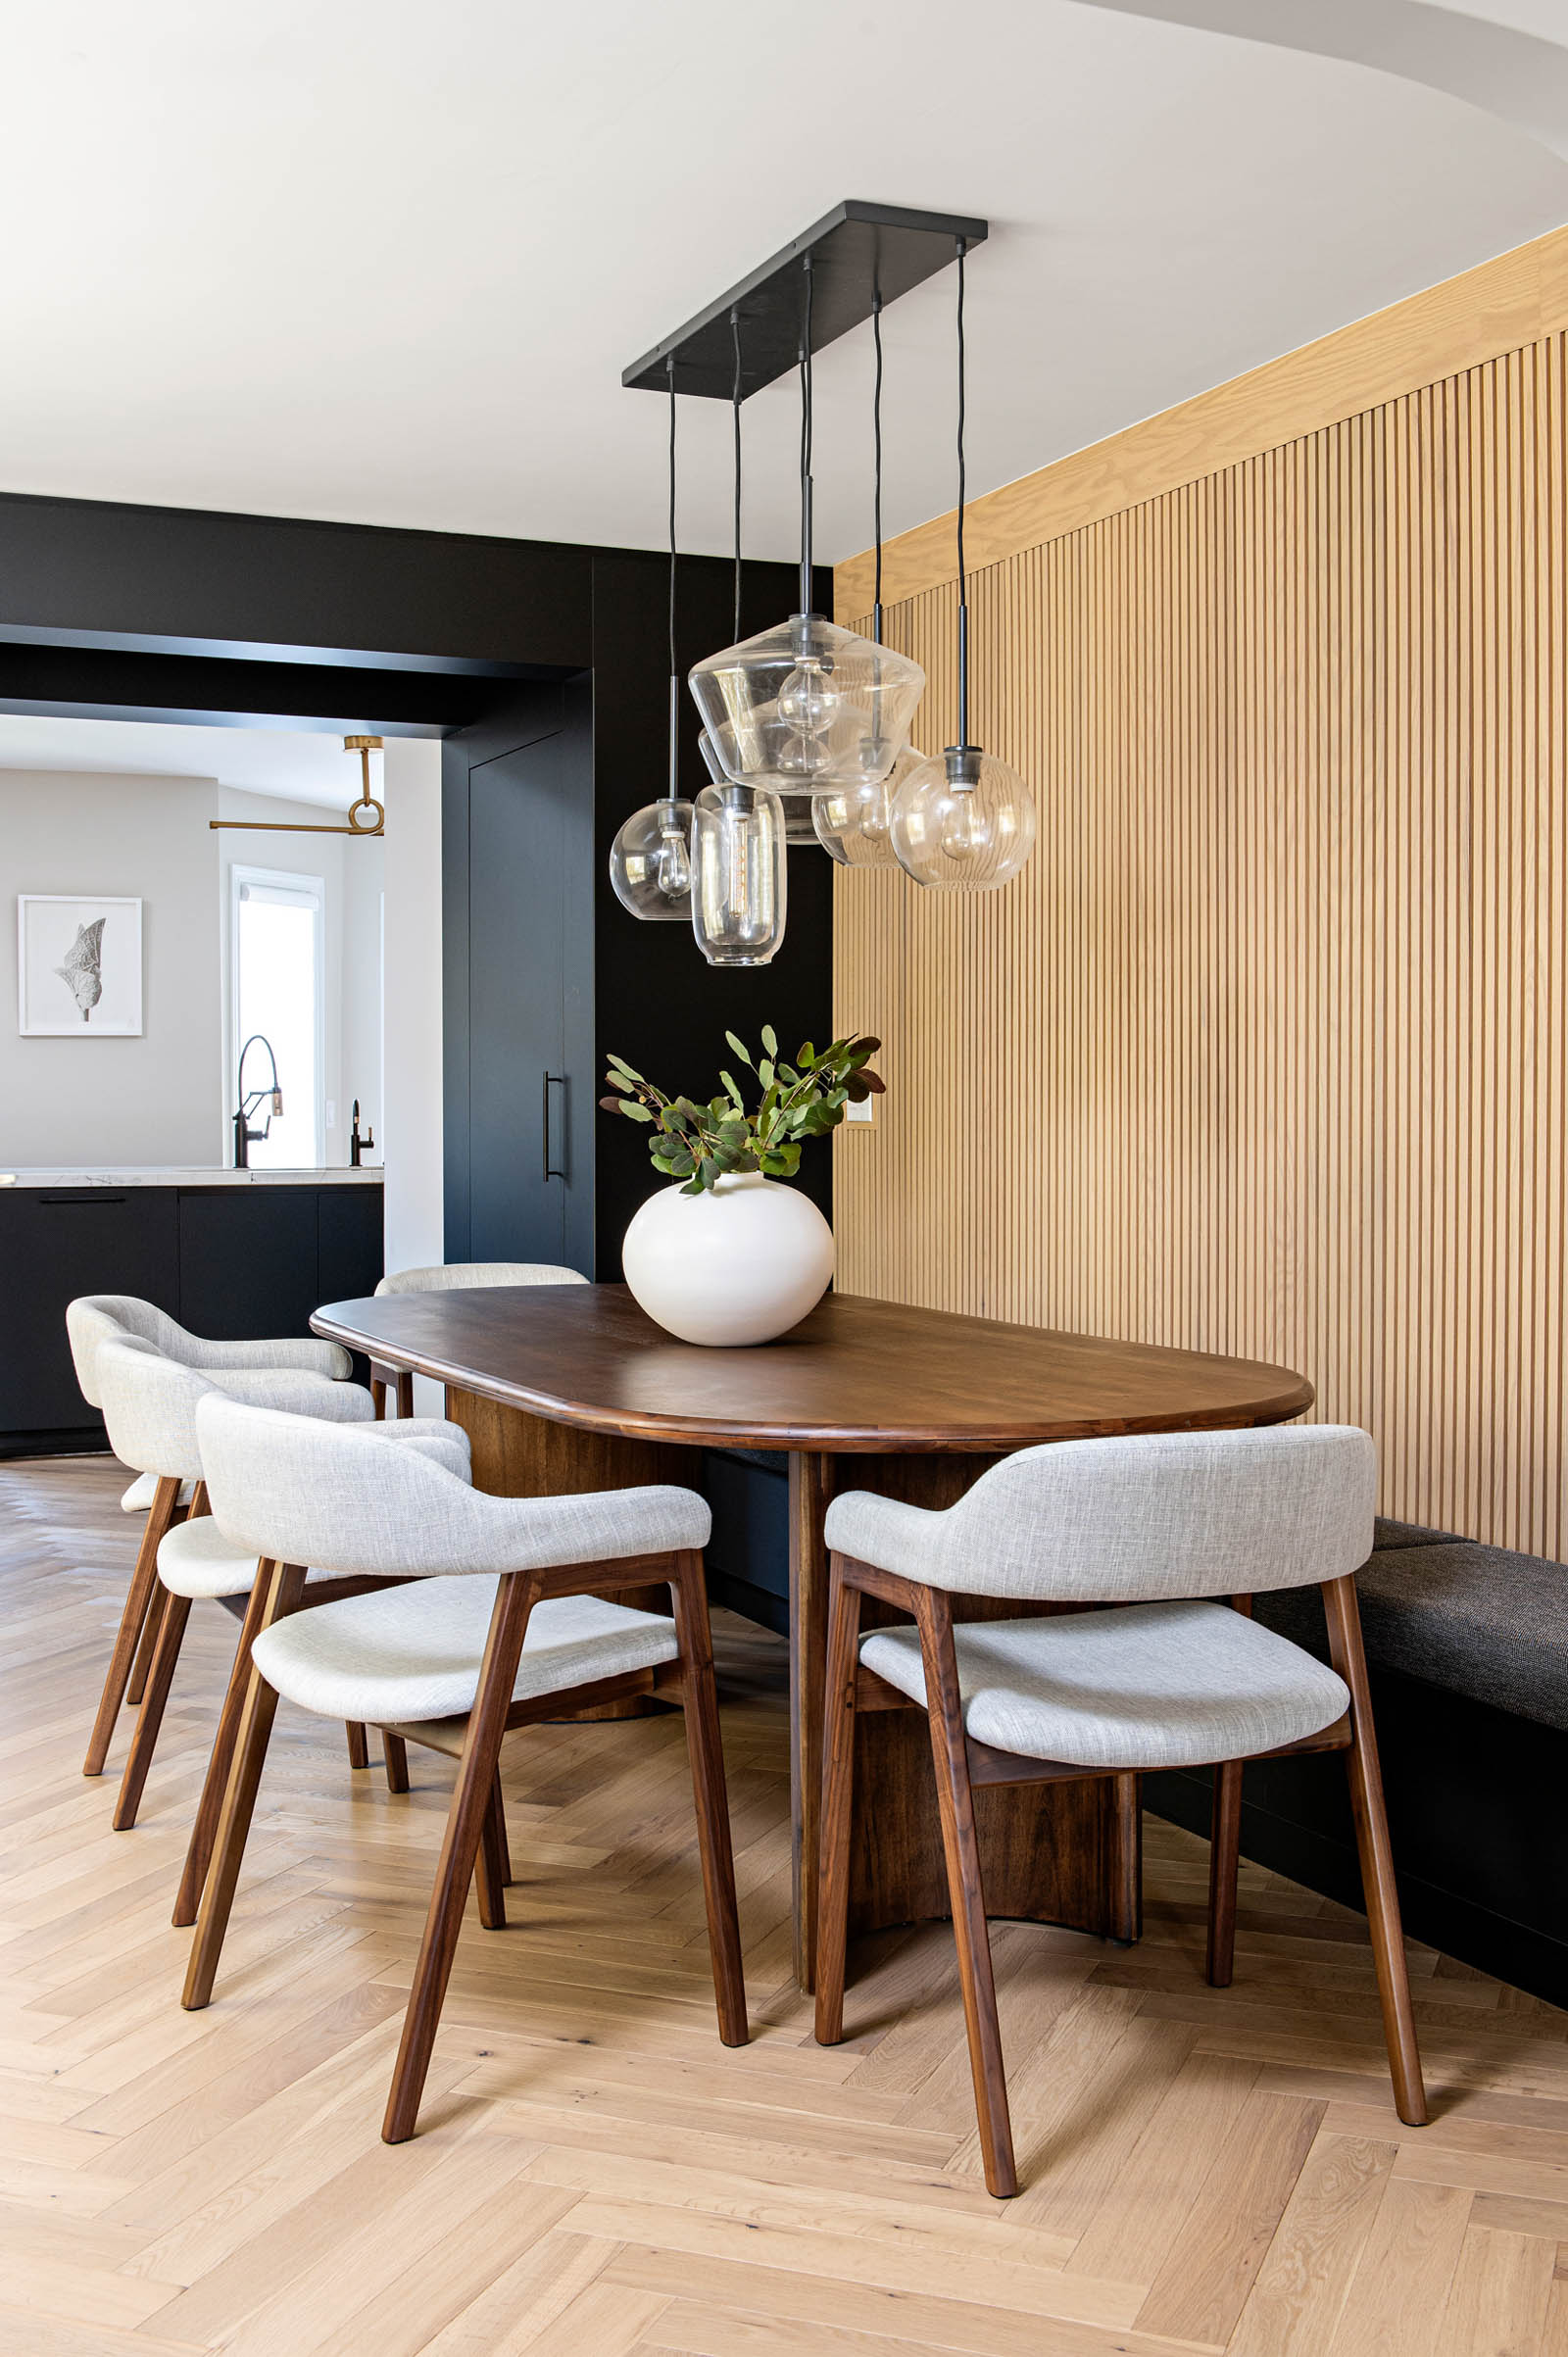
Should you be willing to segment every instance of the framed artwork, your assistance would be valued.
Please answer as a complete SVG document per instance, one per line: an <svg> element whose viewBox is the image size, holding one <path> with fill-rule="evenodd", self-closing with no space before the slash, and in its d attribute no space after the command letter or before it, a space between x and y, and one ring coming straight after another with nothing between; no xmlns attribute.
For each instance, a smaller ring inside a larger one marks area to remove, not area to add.
<svg viewBox="0 0 1568 2357"><path fill-rule="evenodd" d="M19 1025L20 1035L87 1038L142 1035L142 900L99 896L21 895L18 902Z"/></svg>

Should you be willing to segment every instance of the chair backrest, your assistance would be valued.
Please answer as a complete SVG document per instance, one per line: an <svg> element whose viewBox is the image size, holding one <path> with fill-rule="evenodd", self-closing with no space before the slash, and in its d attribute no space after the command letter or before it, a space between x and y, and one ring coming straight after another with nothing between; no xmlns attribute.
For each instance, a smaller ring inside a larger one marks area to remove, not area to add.
<svg viewBox="0 0 1568 2357"><path fill-rule="evenodd" d="M445 1264L408 1269L384 1275L375 1289L377 1295L435 1292L494 1287L580 1285L590 1281L573 1269L550 1264L496 1261Z"/></svg>
<svg viewBox="0 0 1568 2357"><path fill-rule="evenodd" d="M224 1538L262 1556L352 1575L413 1577L508 1568L489 1508L521 1502L483 1498L469 1487L468 1443L461 1428L436 1419L344 1427L243 1404L214 1392L201 1401L196 1421L211 1509Z"/></svg>
<svg viewBox="0 0 1568 2357"><path fill-rule="evenodd" d="M928 1556L931 1583L963 1592L1028 1598L1104 1602L1258 1593L1317 1583L1354 1572L1372 1552L1377 1457L1368 1434L1351 1427L1310 1426L1229 1432L1129 1436L1048 1445L1019 1451L985 1473L952 1509L911 1519L910 1542Z"/></svg>
<svg viewBox="0 0 1568 2357"><path fill-rule="evenodd" d="M98 1344L93 1364L110 1444L117 1457L136 1471L192 1481L204 1477L195 1419L200 1399L219 1392L250 1403L301 1412L311 1419L345 1424L368 1422L374 1414L369 1393L313 1372L287 1369L241 1369L209 1375L164 1354L142 1337L123 1332Z"/></svg>
<svg viewBox="0 0 1568 2357"><path fill-rule="evenodd" d="M174 1321L152 1304L135 1297L94 1296L77 1298L67 1305L66 1322L75 1374L83 1398L91 1407L102 1407L96 1372L96 1352L103 1343L132 1336L174 1357L180 1355L171 1340L183 1332Z"/></svg>

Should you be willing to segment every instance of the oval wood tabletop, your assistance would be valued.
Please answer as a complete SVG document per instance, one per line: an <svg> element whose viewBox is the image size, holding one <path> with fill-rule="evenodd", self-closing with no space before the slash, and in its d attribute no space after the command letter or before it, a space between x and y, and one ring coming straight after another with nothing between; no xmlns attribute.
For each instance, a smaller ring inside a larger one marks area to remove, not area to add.
<svg viewBox="0 0 1568 2357"><path fill-rule="evenodd" d="M724 1350L682 1344L652 1323L621 1285L499 1288L378 1297L324 1305L311 1320L315 1331L375 1358L561 1423L633 1439L824 1451L1004 1451L1041 1442L1128 1432L1235 1427L1286 1421L1311 1406L1313 1388L1295 1372L1269 1364L1030 1328L852 1296L830 1295L791 1333L763 1347Z"/></svg>

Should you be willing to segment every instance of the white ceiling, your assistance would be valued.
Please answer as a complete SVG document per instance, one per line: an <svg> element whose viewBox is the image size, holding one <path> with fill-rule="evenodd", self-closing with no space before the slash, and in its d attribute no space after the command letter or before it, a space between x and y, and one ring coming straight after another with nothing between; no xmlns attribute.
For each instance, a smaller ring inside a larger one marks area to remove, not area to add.
<svg viewBox="0 0 1568 2357"><path fill-rule="evenodd" d="M121 773L215 780L223 786L345 810L360 790L360 758L344 753L340 739L327 733L0 713L0 769ZM372 756L372 792L380 794L376 779L380 758Z"/></svg>
<svg viewBox="0 0 1568 2357"><path fill-rule="evenodd" d="M971 489L982 492L1568 219L1568 118L1558 127L1552 65L1568 44L1568 0L273 0L257 9L193 0L3 0L5 70L0 81L1 489L651 546L663 535L662 405L619 388L620 368L845 195L988 215L994 233L971 265ZM952 503L952 275L948 272L888 313L886 524L896 532ZM818 363L818 556L842 557L868 541L868 346L859 332ZM747 406L752 553L789 555L795 538L793 393L776 386ZM712 551L728 546L728 417L720 404L683 404L683 537Z"/></svg>

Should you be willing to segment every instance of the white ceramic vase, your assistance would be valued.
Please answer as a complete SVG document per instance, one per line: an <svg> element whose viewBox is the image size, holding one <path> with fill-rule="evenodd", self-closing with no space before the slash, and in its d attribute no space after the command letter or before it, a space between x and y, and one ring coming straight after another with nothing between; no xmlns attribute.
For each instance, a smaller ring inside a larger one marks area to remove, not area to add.
<svg viewBox="0 0 1568 2357"><path fill-rule="evenodd" d="M833 1273L834 1248L830 1226L810 1199L788 1185L755 1173L721 1177L712 1191L690 1197L673 1184L644 1203L626 1231L622 1252L625 1281L644 1311L664 1329L688 1342L716 1347L738 1347L770 1341L799 1323L820 1299Z"/></svg>

